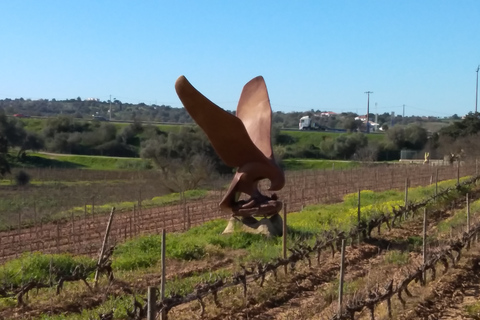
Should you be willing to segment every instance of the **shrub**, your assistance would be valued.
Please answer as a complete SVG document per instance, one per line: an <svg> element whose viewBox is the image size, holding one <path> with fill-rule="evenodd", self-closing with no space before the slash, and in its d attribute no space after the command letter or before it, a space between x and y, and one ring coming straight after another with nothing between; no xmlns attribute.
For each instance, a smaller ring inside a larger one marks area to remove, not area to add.
<svg viewBox="0 0 480 320"><path fill-rule="evenodd" d="M20 186L23 186L28 185L31 179L30 175L25 172L26 171L21 170L20 171L16 173L14 177L15 179L16 184Z"/></svg>

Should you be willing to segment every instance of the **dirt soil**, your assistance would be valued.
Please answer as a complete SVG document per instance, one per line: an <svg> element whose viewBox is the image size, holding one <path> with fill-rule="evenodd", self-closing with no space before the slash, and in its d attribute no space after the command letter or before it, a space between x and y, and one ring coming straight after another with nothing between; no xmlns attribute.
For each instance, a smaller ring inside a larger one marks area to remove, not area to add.
<svg viewBox="0 0 480 320"><path fill-rule="evenodd" d="M219 293L222 308L215 307L211 300L205 299L207 306L203 319L327 319L333 315L336 309L336 288L339 271L339 252L332 258L330 252L324 252L320 264L316 265L315 257L312 257L312 268L303 263L297 264L295 271L286 277L279 275L279 282L270 277L262 289L256 284L249 285L247 299L242 299L241 286ZM466 252L456 268L452 268L444 275L439 275L437 280L432 282L409 301L405 310L397 309L393 319L475 319L466 317L465 306L473 304L479 297L480 245ZM421 217L419 215L390 230L383 226L380 235L376 230L371 233L373 237L360 245L347 247L345 283L357 284L358 288L346 293L344 301L348 302L354 295L363 294L361 289L388 279L400 279L410 267L419 265L421 257L418 248L409 253L409 263L405 266L385 263L385 257L389 250L396 249L409 251L408 237L418 237L422 229ZM26 319L43 314L77 313L98 306L112 296L131 294L132 289L137 292L145 290L149 286L157 286L160 282L160 276L156 273L142 275L128 282L117 281L101 290L90 292L85 289L60 302L57 298L55 303L37 304L22 308L13 308L0 312L0 319ZM234 260L239 251L221 258L217 258L185 264L178 262L171 264L168 275L186 277L194 273L231 267ZM193 302L171 310L169 314L171 319L186 319L199 318L199 302ZM444 219L453 213L449 211L430 216L428 230L433 230L439 221ZM380 313L375 319L387 319ZM366 312L359 317L369 319Z"/></svg>
<svg viewBox="0 0 480 320"><path fill-rule="evenodd" d="M328 319L336 312L336 296L332 298L332 289L335 293L338 285L339 267L339 252L332 258L330 252L325 252L320 265L314 262L311 268L302 263L298 264L294 274L285 278L279 278L279 281L268 281L264 289L254 285L249 286L247 300L240 303L241 298L238 290L229 292L228 298L219 295L221 301L228 301L223 303L222 310L211 308L207 305L205 319L258 319L262 320L279 319ZM391 230L382 229L381 233L359 246L347 247L346 254L346 266L345 283L357 283L361 287L370 287L374 284L389 279L400 280L411 267L421 265L421 254L418 248L408 254L409 264L404 266L393 265L385 262L385 255L392 249L409 250L408 237L414 236L418 237L422 230L422 219L419 215L413 219L406 220L402 225ZM190 319L198 316L199 310L197 302L171 311L171 315L176 319ZM430 217L428 230L432 230L438 222L449 216L452 212L443 212ZM345 295L344 301L353 298L354 294L363 294L362 289Z"/></svg>
<svg viewBox="0 0 480 320"><path fill-rule="evenodd" d="M458 265L430 285L428 292L413 306L399 315L397 319L406 320L422 319L427 320L447 320L480 319L480 313L474 317L466 311L467 307L479 302L480 300L480 246L470 249L472 251L464 253L462 259Z"/></svg>

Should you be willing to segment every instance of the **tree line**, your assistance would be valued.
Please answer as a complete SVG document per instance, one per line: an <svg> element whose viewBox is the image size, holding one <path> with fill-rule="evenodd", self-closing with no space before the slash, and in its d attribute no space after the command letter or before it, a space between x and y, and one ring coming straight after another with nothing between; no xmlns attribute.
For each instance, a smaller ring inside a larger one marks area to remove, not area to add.
<svg viewBox="0 0 480 320"><path fill-rule="evenodd" d="M26 130L22 122L15 118L7 117L4 111L0 111L0 174L5 175L9 170L9 163L14 159L21 162L28 150L41 150L58 153L128 157L140 157L151 160L156 166L167 175L176 172L173 167L192 173L200 167L208 167L210 171L222 173L231 172L231 168L224 166L203 132L196 125L184 126L178 131L165 132L153 125L146 125L137 120L121 128L109 122L89 121L77 121L73 117L63 116L48 119L40 132L31 132ZM444 128L437 133L429 134L420 124L397 125L389 129L381 139L368 139L367 135L358 132L333 135L329 138L324 136L308 145L298 145L296 138L285 131L281 131L281 126L274 124L272 134L275 153L278 159L288 158L338 159L347 160L351 159L375 161L399 159L400 150L405 149L430 152L431 156L437 158L447 154L464 157L480 155L479 140L480 124L478 114L469 114L464 119Z"/></svg>
<svg viewBox="0 0 480 320"><path fill-rule="evenodd" d="M123 102L117 99L102 101L95 99L83 99L78 97L74 99L59 100L53 99L42 99L34 100L21 98L17 99L0 99L0 109L4 110L7 115L21 114L31 116L54 117L60 115L65 115L79 119L91 119L96 116L114 120L131 121L146 121L172 123L194 123L184 108L174 108L168 105L146 104L142 102L135 104ZM358 114L350 112L344 112L323 117L319 116L322 111L312 109L304 112L283 112L279 111L273 112L272 119L273 124L282 128L298 128L299 119L304 115L316 116L316 120L321 126L334 129L344 129L352 132L361 129L361 121L355 120ZM435 117L424 117L414 116L404 117L386 113L376 115L370 112L369 119L373 121L376 117L379 125L386 129L398 124L405 125L412 123L437 122L441 121ZM455 113L450 119L460 119Z"/></svg>

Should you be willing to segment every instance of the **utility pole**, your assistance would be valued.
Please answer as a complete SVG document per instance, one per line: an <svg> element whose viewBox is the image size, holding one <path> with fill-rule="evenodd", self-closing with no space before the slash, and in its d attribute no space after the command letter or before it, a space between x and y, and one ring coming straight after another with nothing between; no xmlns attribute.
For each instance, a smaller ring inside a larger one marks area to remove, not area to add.
<svg viewBox="0 0 480 320"><path fill-rule="evenodd" d="M403 104L402 119L403 122L405 115L405 104Z"/></svg>
<svg viewBox="0 0 480 320"><path fill-rule="evenodd" d="M109 105L109 120L111 121L112 112L111 103L111 96L110 94Z"/></svg>
<svg viewBox="0 0 480 320"><path fill-rule="evenodd" d="M478 65L476 72L477 73L476 78L476 97L475 110L475 114L477 114L477 110L478 98L478 74L480 67L480 65Z"/></svg>
<svg viewBox="0 0 480 320"><path fill-rule="evenodd" d="M367 95L367 117L366 122L367 120L366 125L366 132L367 134L370 133L369 126L369 97L371 93L374 93L370 91L368 91L364 93L368 94Z"/></svg>

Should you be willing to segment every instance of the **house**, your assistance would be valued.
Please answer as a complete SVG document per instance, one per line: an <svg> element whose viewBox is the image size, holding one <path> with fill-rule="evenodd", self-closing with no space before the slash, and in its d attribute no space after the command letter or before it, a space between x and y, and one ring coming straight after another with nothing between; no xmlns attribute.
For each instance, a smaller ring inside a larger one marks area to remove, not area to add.
<svg viewBox="0 0 480 320"><path fill-rule="evenodd" d="M367 118L368 118L367 115L361 115L356 117L355 116L355 120L359 120L363 122L366 122Z"/></svg>
<svg viewBox="0 0 480 320"><path fill-rule="evenodd" d="M328 112L321 112L320 115L322 117L329 117L336 116L337 114L337 113L330 111L326 111Z"/></svg>

